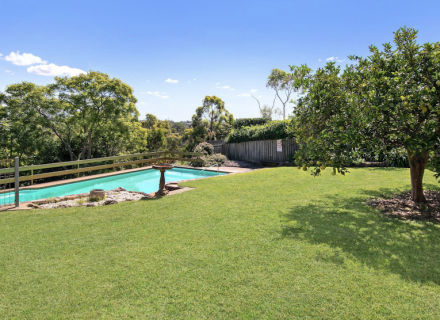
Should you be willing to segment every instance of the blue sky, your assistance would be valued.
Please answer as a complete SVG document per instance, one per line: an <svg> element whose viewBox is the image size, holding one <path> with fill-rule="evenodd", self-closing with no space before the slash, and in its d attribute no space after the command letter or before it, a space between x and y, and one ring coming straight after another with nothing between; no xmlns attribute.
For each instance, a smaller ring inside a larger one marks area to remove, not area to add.
<svg viewBox="0 0 440 320"><path fill-rule="evenodd" d="M370 44L380 45L393 40L393 32L405 25L419 30L419 43L440 41L439 1L231 1L227 0L219 1L119 1L83 0L43 1L0 0L0 90L4 90L8 84L29 81L39 84L51 83L54 74L74 74L78 72L92 70L100 71L122 80L133 87L141 117L151 112L161 119L189 120L205 95L217 95L225 101L227 108L237 118L259 116L258 104L248 94L252 91L262 104L272 104L274 92L264 86L272 68L289 69L289 65L307 64L313 69L323 66L328 58L337 57L343 67L348 61L347 56L353 54L366 56Z"/></svg>

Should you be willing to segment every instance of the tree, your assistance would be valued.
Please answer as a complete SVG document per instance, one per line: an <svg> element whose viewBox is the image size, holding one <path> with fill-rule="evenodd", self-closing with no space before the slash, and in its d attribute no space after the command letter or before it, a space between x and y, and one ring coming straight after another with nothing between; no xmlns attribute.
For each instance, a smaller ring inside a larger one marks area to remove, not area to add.
<svg viewBox="0 0 440 320"><path fill-rule="evenodd" d="M433 168L438 171L440 139L440 57L440 43L417 45L417 30L404 27L395 32L395 48L388 42L381 52L376 46L370 46L371 55L366 58L353 56L349 57L358 64L348 66L340 76L340 69L333 63L328 63L325 68L318 69L306 86L308 94L300 100L293 117L293 128L302 146L296 156L297 163L303 165L305 170L310 166L315 166L312 173L316 175L329 164L334 167L333 173L339 172L344 173L355 148L383 149L387 150L405 148L409 160L412 191L412 201L417 202L426 202L423 192L423 178L426 166L430 160Z"/></svg>
<svg viewBox="0 0 440 320"><path fill-rule="evenodd" d="M107 125L122 126L126 122L119 120L130 119L137 119L139 114L135 106L137 101L133 94L133 90L130 86L115 78L111 79L107 74L91 71L89 73L71 77L55 77L55 84L49 86L52 94L57 100L58 104L55 116L61 116L71 123L80 128L79 129L68 133L78 135L82 145L80 157L83 159L87 159L91 158L93 144L97 137L102 133L102 129ZM54 120L51 116L51 110L41 110L39 112L49 123L54 124ZM71 152L71 158L74 158ZM68 129L72 131L72 127Z"/></svg>
<svg viewBox="0 0 440 320"><path fill-rule="evenodd" d="M142 122L142 126L147 129L151 129L156 125L158 124L158 120L157 117L152 114L146 114L146 120Z"/></svg>
<svg viewBox="0 0 440 320"><path fill-rule="evenodd" d="M0 102L5 115L0 130L0 135L6 134L6 127L12 139L7 140L10 146L4 146L5 140L0 142L1 148L15 155L23 155L28 163L49 162L82 159L107 154L107 150L103 150L101 143L113 150L127 151L126 146L134 144L128 143L124 146L118 144L118 139L129 141L138 141L143 140L131 140L134 131L141 136L146 133L136 127L138 112L135 106L136 101L129 86L117 79L111 79L105 74L91 71L87 74L69 78L55 78L55 83L45 86L40 86L27 82L10 85L0 96Z"/></svg>
<svg viewBox="0 0 440 320"><path fill-rule="evenodd" d="M178 151L180 148L182 141L182 136L176 133L171 133L166 136L167 144L167 149L170 151Z"/></svg>
<svg viewBox="0 0 440 320"><path fill-rule="evenodd" d="M251 92L250 95L253 96L251 97L257 101L259 107L260 113L261 118L269 119L272 120L272 116L274 112L275 103L276 101L277 95L275 94L274 100L272 106L273 107L269 107L267 104L262 105L264 106L262 108L260 102Z"/></svg>
<svg viewBox="0 0 440 320"><path fill-rule="evenodd" d="M223 101L219 98L215 96L206 96L203 101L203 103L202 110L203 110L202 114L208 121L209 122L208 127L210 131L210 132L214 132L214 128L215 124L225 112L225 106Z"/></svg>
<svg viewBox="0 0 440 320"><path fill-rule="evenodd" d="M266 86L275 90L276 95L282 104L283 106L283 121L286 117L286 104L292 101L291 97L294 92L298 92L302 90L302 83L303 79L307 77L311 70L305 65L298 66L290 66L291 72L289 73L279 69L272 69L271 73L268 77ZM282 98L282 91L284 94L284 98Z"/></svg>
<svg viewBox="0 0 440 320"><path fill-rule="evenodd" d="M192 117L191 128L185 130L184 139L188 141L187 150L191 150L197 145L205 140L207 136L208 132L207 128L208 124L206 120L204 122L203 115L204 110L203 107L196 108L196 113Z"/></svg>
<svg viewBox="0 0 440 320"><path fill-rule="evenodd" d="M147 147L149 151L157 151L166 149L167 145L166 132L166 130L155 125L154 127L148 130Z"/></svg>

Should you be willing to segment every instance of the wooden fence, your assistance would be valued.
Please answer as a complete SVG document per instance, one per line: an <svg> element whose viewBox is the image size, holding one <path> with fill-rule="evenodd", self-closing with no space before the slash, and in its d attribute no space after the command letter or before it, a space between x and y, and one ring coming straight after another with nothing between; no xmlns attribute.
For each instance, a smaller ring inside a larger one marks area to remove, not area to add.
<svg viewBox="0 0 440 320"><path fill-rule="evenodd" d="M30 181L32 186L34 180L64 175L77 174L79 177L79 173L107 169L113 169L114 172L117 167L132 165L138 165L170 162L177 161L200 161L199 156L203 155L202 153L186 152L171 152L165 151L163 152L157 152L136 154L99 158L55 163L39 165L24 166L18 167L18 172L30 171L30 175L22 175L18 178L19 182ZM61 167L65 170L34 174L34 171L40 171L46 169L58 168ZM0 179L0 184L6 184L15 182L14 178L6 178L4 179ZM4 169L0 169L0 174L14 173L14 168L6 168ZM93 163L105 163L107 164L93 165L89 165ZM127 161L127 159L131 159L131 161Z"/></svg>
<svg viewBox="0 0 440 320"><path fill-rule="evenodd" d="M281 163L289 161L289 156L293 155L298 149L298 145L294 139L282 140L282 152L277 151L277 140L270 140L252 141L237 143L229 143L214 147L214 151L217 153L222 153L232 160L238 160L256 163L266 162Z"/></svg>

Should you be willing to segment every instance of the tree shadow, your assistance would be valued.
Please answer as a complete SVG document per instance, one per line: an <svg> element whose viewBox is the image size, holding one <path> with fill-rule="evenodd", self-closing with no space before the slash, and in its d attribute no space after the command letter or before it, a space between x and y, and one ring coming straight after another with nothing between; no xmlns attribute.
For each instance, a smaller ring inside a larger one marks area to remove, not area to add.
<svg viewBox="0 0 440 320"><path fill-rule="evenodd" d="M377 210L368 206L365 202L368 198L394 194L403 191L384 188L376 191L364 190L355 197L349 198L336 195L326 197L325 202L315 202L309 205L292 207L289 213L282 215L282 237L305 240L313 244L326 244L334 249L332 256L324 256L316 257L332 263L342 264L346 258L353 259L372 268L400 275L404 279L420 283L431 283L440 284L440 225L428 222L419 222L407 221L386 217ZM438 189L437 185L434 189Z"/></svg>

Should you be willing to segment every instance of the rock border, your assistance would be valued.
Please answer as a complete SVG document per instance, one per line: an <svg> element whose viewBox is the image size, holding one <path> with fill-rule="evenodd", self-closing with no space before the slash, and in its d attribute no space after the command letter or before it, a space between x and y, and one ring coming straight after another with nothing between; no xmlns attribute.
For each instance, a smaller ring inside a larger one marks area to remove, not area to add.
<svg viewBox="0 0 440 320"><path fill-rule="evenodd" d="M102 200L96 201L96 199L91 198L89 193L84 193L44 199L35 200L30 202L25 206L31 209L52 209L57 208L80 207L93 207L116 204L121 202L145 200L157 198L155 192L148 194L143 192L133 191L127 191L125 188L120 187L105 192L105 196ZM165 188L169 191L174 191L182 189L176 182L166 183Z"/></svg>

